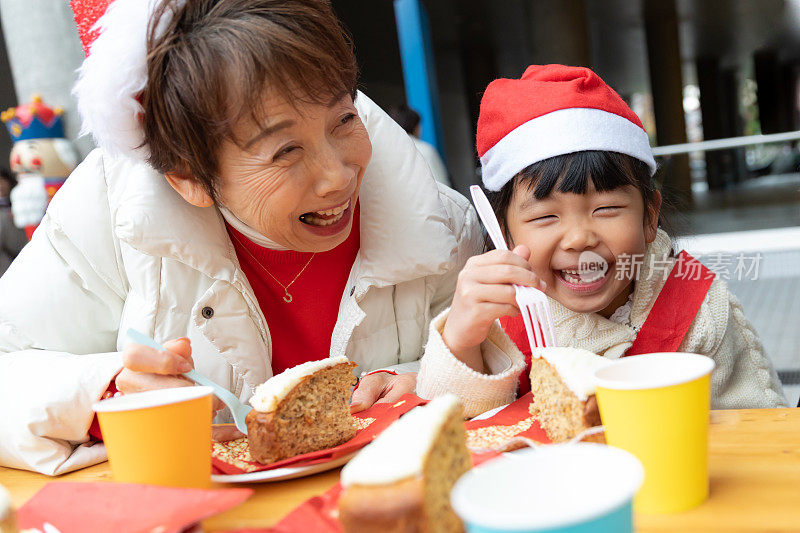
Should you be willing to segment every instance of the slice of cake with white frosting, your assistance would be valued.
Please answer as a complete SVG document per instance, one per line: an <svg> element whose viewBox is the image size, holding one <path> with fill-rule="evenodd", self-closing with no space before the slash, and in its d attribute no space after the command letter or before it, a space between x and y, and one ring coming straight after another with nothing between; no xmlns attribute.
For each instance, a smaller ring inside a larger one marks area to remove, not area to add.
<svg viewBox="0 0 800 533"><path fill-rule="evenodd" d="M534 349L533 353L530 376L533 399L528 409L554 443L569 440L588 428L601 425L595 394L596 381L593 374L597 370L614 362L584 349L561 347ZM588 436L585 441L604 442L603 434Z"/></svg>
<svg viewBox="0 0 800 533"><path fill-rule="evenodd" d="M349 406L350 387L357 382L352 372L356 365L343 356L302 363L271 378L257 388L250 402L254 409L246 417L250 455L253 459L263 464L268 464L298 455L336 446L349 440L355 435L356 427Z"/></svg>
<svg viewBox="0 0 800 533"><path fill-rule="evenodd" d="M345 532L368 531L407 531L452 532L463 531L463 525L450 506L450 492L456 480L472 466L467 448L462 410L455 396L447 395L435 399L425 406L415 408L389 427L343 468L341 476L344 492L339 501L339 518Z"/></svg>

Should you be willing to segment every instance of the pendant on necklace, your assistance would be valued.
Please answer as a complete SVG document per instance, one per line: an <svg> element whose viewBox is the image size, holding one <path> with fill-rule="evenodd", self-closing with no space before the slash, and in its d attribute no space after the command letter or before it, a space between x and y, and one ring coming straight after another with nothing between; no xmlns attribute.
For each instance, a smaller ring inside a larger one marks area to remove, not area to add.
<svg viewBox="0 0 800 533"><path fill-rule="evenodd" d="M291 294L285 289L285 295L283 298L283 300L287 303L291 303L293 300L293 298Z"/></svg>

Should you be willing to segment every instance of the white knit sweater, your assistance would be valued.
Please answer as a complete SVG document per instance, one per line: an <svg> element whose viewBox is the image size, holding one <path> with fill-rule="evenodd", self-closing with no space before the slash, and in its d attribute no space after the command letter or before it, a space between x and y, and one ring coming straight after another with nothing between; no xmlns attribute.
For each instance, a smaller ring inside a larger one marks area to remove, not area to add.
<svg viewBox="0 0 800 533"><path fill-rule="evenodd" d="M740 303L728 290L725 281L715 278L679 350L706 355L714 359L716 366L712 376L712 409L787 407L787 402L776 373L754 329L745 316ZM515 398L519 374L524 368L523 356L496 321L482 347L487 374L476 372L454 357L442 340L441 334L448 315L449 308L430 323L429 348L422 360L417 382L417 394L424 398L431 398L450 392L461 398L467 416L473 416L487 410L510 402ZM668 235L660 229L655 241L648 246L634 289L629 324L616 323L595 313L576 313L550 298L559 346L582 348L609 358L619 358L629 348L647 317L675 261L670 255L672 244Z"/></svg>

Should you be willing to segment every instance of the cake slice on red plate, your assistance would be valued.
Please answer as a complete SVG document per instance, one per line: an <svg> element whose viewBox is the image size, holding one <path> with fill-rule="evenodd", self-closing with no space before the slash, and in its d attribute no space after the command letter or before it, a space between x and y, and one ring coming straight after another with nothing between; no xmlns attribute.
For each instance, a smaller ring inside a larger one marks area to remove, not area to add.
<svg viewBox="0 0 800 533"><path fill-rule="evenodd" d="M353 370L357 365L343 356L303 363L271 378L257 388L250 402L254 409L246 417L249 450L252 458L265 465L299 455L338 446L354 437L356 433L355 419L351 416L349 406L350 388L356 381Z"/></svg>
<svg viewBox="0 0 800 533"><path fill-rule="evenodd" d="M576 436L584 430L601 425L600 417L595 395L596 382L594 375L596 370L613 363L613 361L583 349L564 347L538 348L533 350L530 375L532 398L529 410L539 423L553 443L563 442ZM586 437L584 441L605 442L604 435L600 433Z"/></svg>

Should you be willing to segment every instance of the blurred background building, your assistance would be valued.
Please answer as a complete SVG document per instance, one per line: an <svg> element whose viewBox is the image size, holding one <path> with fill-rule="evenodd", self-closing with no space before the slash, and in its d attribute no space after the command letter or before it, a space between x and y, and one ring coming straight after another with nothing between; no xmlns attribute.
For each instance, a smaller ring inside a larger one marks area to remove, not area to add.
<svg viewBox="0 0 800 533"><path fill-rule="evenodd" d="M800 235L800 166L796 138L800 138L799 84L800 72L800 0L332 0L333 6L351 33L360 65L362 89L386 109L404 102L421 114L421 138L437 148L447 166L453 187L464 193L469 185L480 181L474 136L481 94L488 82L498 77L519 77L531 63L561 63L591 67L626 99L641 118L656 148L721 139L723 149L699 150L706 145L678 147L672 155L659 157L659 179L665 195L675 208L673 233L689 235L682 244L703 259L745 255L761 258L755 280L730 279L731 288L740 297L781 374L793 403L800 392ZM35 91L52 105L64 107L67 136L74 140L80 125L69 91L83 55L67 0L0 0L0 110L27 100ZM10 138L0 134L0 166L9 158ZM784 142L760 143L757 136L786 133ZM80 140L78 146L84 156L92 146L89 139Z"/></svg>
<svg viewBox="0 0 800 533"><path fill-rule="evenodd" d="M489 81L498 77L519 77L527 65L534 63L561 63L591 67L623 96L642 118L655 146L798 130L797 80L800 63L800 2L789 0L405 0L388 1L334 0L334 6L353 34L365 90L383 106L405 101L404 60L398 36L399 4L419 4L429 36L434 79L442 136L439 142L458 189L463 190L475 180L474 132L481 93ZM684 155L661 161L664 187L687 202L693 191L721 190L768 172L785 145L710 152L689 157ZM433 125L423 119L423 137ZM786 171L795 161L781 160Z"/></svg>

